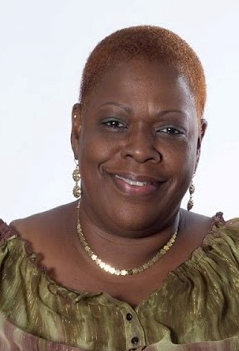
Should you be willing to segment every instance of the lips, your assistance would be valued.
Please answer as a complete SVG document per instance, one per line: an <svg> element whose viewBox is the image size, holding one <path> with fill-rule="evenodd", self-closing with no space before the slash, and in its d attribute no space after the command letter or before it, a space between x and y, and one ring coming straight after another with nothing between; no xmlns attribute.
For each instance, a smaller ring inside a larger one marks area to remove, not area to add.
<svg viewBox="0 0 239 351"><path fill-rule="evenodd" d="M150 182L144 182L132 180L118 175L115 176L115 177L122 180L126 183L133 186L140 186L138 187L146 186L152 183Z"/></svg>
<svg viewBox="0 0 239 351"><path fill-rule="evenodd" d="M159 187L162 182L157 181L154 179L150 177L140 176L133 174L121 175L117 174L112 176L114 183L118 189L126 195L135 196L144 196L154 194L155 192Z"/></svg>

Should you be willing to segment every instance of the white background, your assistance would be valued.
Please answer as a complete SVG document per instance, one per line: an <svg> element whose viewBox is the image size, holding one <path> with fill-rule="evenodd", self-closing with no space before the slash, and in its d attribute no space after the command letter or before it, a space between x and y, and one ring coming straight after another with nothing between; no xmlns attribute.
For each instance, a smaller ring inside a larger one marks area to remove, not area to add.
<svg viewBox="0 0 239 351"><path fill-rule="evenodd" d="M69 141L71 108L77 100L81 74L85 60L93 48L103 37L120 28L133 25L148 24L163 26L176 32L189 42L201 59L206 72L208 88L208 99L205 117L210 123L203 147L201 161L195 180L196 186L194 210L211 216L217 211L222 210L227 218L239 216L239 166L239 85L239 1L235 0L220 1L164 0L110 0L40 0L0 0L0 216L8 222L14 218L26 216L73 200L71 173L74 167L74 163Z"/></svg>

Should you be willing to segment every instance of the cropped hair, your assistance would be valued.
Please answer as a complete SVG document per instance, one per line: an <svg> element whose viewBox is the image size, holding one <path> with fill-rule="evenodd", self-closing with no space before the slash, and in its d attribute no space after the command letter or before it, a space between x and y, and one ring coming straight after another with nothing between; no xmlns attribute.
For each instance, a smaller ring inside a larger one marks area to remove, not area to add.
<svg viewBox="0 0 239 351"><path fill-rule="evenodd" d="M122 29L113 33L102 40L94 49L90 55L85 65L82 76L79 99L83 106L86 101L100 82L106 73L112 69L118 64L130 61L134 59L141 60L155 61L176 69L179 75L183 76L187 83L194 97L198 118L201 119L204 111L206 96L206 85L204 71L201 63L197 55L187 42L171 31L157 26L137 26Z"/></svg>

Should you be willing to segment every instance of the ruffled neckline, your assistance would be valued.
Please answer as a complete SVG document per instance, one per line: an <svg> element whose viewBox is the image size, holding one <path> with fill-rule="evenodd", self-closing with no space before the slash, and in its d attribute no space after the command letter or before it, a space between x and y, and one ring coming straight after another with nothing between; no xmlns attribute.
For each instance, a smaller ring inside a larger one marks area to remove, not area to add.
<svg viewBox="0 0 239 351"><path fill-rule="evenodd" d="M63 285L52 278L52 270L42 264L42 259L43 257L41 253L37 253L32 250L32 245L28 240L22 239L20 235L15 228L7 224L0 219L0 245L2 245L16 239L24 246L24 252L35 270L41 275L43 275L47 282L49 292L53 294L72 301L76 303L86 297L91 297L100 295L105 296L107 300L112 299L117 302L118 300L112 297L108 294L103 292L94 293L86 291L77 290ZM165 287L171 280L180 275L185 274L185 270L188 265L194 265L199 263L205 252L212 249L212 245L215 241L216 238L220 237L220 232L219 234L218 229L231 221L225 222L222 212L217 212L215 216L213 216L211 225L200 246L199 246L191 253L189 258L175 269L169 272L164 281L163 286L150 293L137 307L137 308L147 300Z"/></svg>

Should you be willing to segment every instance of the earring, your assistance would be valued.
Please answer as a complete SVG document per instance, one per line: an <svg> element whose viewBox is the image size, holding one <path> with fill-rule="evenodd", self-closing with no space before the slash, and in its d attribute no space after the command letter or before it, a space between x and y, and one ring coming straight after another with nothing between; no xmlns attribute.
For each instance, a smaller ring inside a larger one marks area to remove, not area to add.
<svg viewBox="0 0 239 351"><path fill-rule="evenodd" d="M76 167L72 174L73 179L75 182L75 186L73 188L73 194L76 198L80 198L81 196L81 186L78 184L81 179L81 177L79 169L79 165L77 164L76 163Z"/></svg>
<svg viewBox="0 0 239 351"><path fill-rule="evenodd" d="M191 183L189 187L189 192L190 196L189 200L187 204L187 209L189 212L192 208L194 204L193 201L193 194L195 191L195 187L192 181L191 182Z"/></svg>

